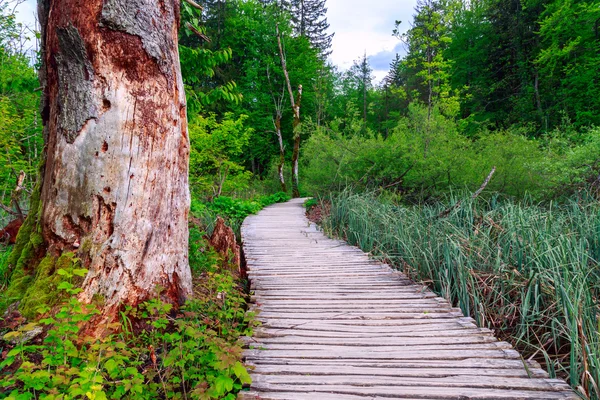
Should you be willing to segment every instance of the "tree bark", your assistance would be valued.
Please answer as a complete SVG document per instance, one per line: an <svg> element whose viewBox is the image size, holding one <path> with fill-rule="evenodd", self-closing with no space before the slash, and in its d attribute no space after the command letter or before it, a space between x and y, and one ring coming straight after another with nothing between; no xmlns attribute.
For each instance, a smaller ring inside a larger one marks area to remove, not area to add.
<svg viewBox="0 0 600 400"><path fill-rule="evenodd" d="M186 106L178 54L179 0L118 0L38 0L43 49L40 76L43 87L42 113L46 146L37 229L43 236L44 255L58 256L73 251L88 270L79 297L85 303L101 297L103 301L103 321L113 320L122 305L136 305L155 295L155 288L162 287L161 299L179 305L191 292L191 276L188 260L188 216L190 199L188 181L189 142L187 131Z"/></svg>

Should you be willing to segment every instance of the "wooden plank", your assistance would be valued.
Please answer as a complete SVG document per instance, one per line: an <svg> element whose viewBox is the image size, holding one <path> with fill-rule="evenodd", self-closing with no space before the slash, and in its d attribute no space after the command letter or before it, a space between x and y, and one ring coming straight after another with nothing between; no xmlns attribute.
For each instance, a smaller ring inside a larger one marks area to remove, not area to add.
<svg viewBox="0 0 600 400"><path fill-rule="evenodd" d="M367 349L361 349L349 348L338 350L268 350L268 351L249 349L244 351L244 355L247 359L266 358L297 358L312 359L316 360L321 359L344 359L395 360L412 360L419 359L446 360L470 358L481 358L520 359L518 352L511 350L483 350L475 349L443 350L439 349L431 350L424 349L420 350L403 349L382 351L373 351L371 348Z"/></svg>
<svg viewBox="0 0 600 400"><path fill-rule="evenodd" d="M300 375L296 374L290 375L271 375L255 374L254 381L256 388L262 384L285 385L336 386L345 386L350 387L359 386L364 388L371 387L385 387L389 388L400 387L426 387L431 388L435 387L448 388L471 388L512 389L540 391L561 391L569 388L564 381L549 379L534 379L519 377L489 376L478 376L476 380L472 376L456 375L451 375L440 377L407 377L391 380L388 376L372 375Z"/></svg>
<svg viewBox="0 0 600 400"><path fill-rule="evenodd" d="M325 328L320 330L314 329L305 326L294 329L272 329L263 327L255 329L254 336L258 340L262 338L293 337L302 337L317 340L320 338L342 339L347 338L366 338L378 343L384 342L392 338L396 338L400 340L408 338L444 338L448 337L453 338L465 336L476 336L485 334L493 337L493 333L479 328L468 329L453 324L441 329L439 325L422 325L405 329L394 328L388 332L378 330L375 332L371 329L364 331L346 331Z"/></svg>
<svg viewBox="0 0 600 400"><path fill-rule="evenodd" d="M290 336L292 335L270 338L256 338L247 340L248 345L260 348L270 345L316 345L339 346L363 346L374 347L405 346L428 345L462 345L467 344L500 343L492 334L486 335L465 335L450 337L439 336L433 337L428 336L424 337L411 338L394 336L383 338L366 337L360 338L353 337L343 338L338 337L332 338L322 337Z"/></svg>
<svg viewBox="0 0 600 400"><path fill-rule="evenodd" d="M498 368L494 369L490 368L464 368L456 367L452 368L444 367L435 368L431 367L424 367L418 368L412 367L376 367L349 365L338 365L334 368L330 365L294 365L258 365L251 368L254 375L279 375L283 376L296 375L324 376L341 375L352 377L356 375L361 376L376 376L400 378L409 377L423 377L427 378L457 376L467 376L473 379L478 379L475 377L488 376L530 378L526 370L517 368L502 369ZM535 369L536 377L545 378L546 376L545 372L540 369Z"/></svg>
<svg viewBox="0 0 600 400"><path fill-rule="evenodd" d="M255 399L286 399L290 400L307 399L323 400L330 399L359 399L380 400L393 398L398 399L430 399L449 400L466 399L473 400L538 399L552 400L559 399L580 399L574 393L550 391L534 391L514 390L443 387L439 388L429 387L360 387L347 387L331 385L314 386L304 385L276 385L259 383L253 385ZM306 397L300 397L300 393L310 395ZM245 399L252 399L252 397L241 397Z"/></svg>
<svg viewBox="0 0 600 400"><path fill-rule="evenodd" d="M313 365L325 366L334 371L339 368L350 366L376 368L409 368L413 369L432 368L439 368L444 369L448 372L456 368L483 369L509 369L515 371L526 371L523 367L523 361L520 359L497 359L471 358L452 360L435 360L427 359L405 360L377 360L355 359L341 359L315 360L298 358L294 359L288 358L270 358L266 359L259 359L249 360L248 365L269 365L273 366L280 365L300 365L315 366Z"/></svg>

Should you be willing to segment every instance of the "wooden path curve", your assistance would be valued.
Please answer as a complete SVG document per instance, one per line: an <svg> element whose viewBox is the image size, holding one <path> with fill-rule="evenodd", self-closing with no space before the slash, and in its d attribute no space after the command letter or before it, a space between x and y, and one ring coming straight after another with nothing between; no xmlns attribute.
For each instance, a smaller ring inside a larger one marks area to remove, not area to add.
<svg viewBox="0 0 600 400"><path fill-rule="evenodd" d="M247 219L242 228L243 245L253 293L252 306L262 324L248 342L245 358L254 380L249 391L241 392L238 399L308 400L419 399L579 399L564 381L551 378L537 365L525 362L510 344L498 341L490 330L478 328L471 319L426 288L408 280L406 276L383 264L370 260L366 254L342 241L329 239L306 219L302 200L297 199L287 203L274 205Z"/></svg>

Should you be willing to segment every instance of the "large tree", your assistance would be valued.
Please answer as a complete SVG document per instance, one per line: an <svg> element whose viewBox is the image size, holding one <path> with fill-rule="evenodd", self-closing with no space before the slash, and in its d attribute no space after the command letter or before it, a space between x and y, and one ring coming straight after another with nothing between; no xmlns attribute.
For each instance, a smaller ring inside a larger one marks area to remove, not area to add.
<svg viewBox="0 0 600 400"><path fill-rule="evenodd" d="M188 261L188 225L189 198L188 175L189 141L187 134L186 105L180 70L177 45L180 7L178 0L90 0L83 2L71 0L38 0L42 47L40 76L43 89L42 108L45 145L41 184L33 198L30 214L20 234L11 261L14 271L9 292L22 298L22 305L34 306L38 298L31 292L36 280L55 274L64 255L74 255L89 271L82 284L81 301L101 300L104 321L111 320L123 304L135 305L154 295L158 286L163 300L175 304L181 303L191 291L191 276Z"/></svg>

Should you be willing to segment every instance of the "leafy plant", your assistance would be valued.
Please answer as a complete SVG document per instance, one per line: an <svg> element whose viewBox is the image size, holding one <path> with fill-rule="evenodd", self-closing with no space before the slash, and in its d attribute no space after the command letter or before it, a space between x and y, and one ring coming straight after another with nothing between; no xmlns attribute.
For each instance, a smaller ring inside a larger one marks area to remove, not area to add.
<svg viewBox="0 0 600 400"><path fill-rule="evenodd" d="M171 305L152 298L138 307L126 307L121 314L121 320L107 326L113 333L102 339L96 340L82 336L81 327L99 313L94 304L82 305L75 297L80 291L74 283L86 270L74 267L68 270L61 269L57 272L64 280L57 286L70 298L54 313L48 306L39 310L44 317L37 322L27 324L4 335L4 340L15 343L0 365L1 386L0 396L13 400L45 398L50 399L83 398L100 400L125 398L132 399L177 398L202 399L234 399L243 385L251 383L248 372L241 362L242 345L238 337L250 334L252 315L245 312L245 295L230 272L217 270L216 265L220 265L217 253L210 251L202 252L203 258L191 258L196 274L194 296L175 316ZM44 326L45 336L41 344L33 344L21 339L33 330Z"/></svg>

